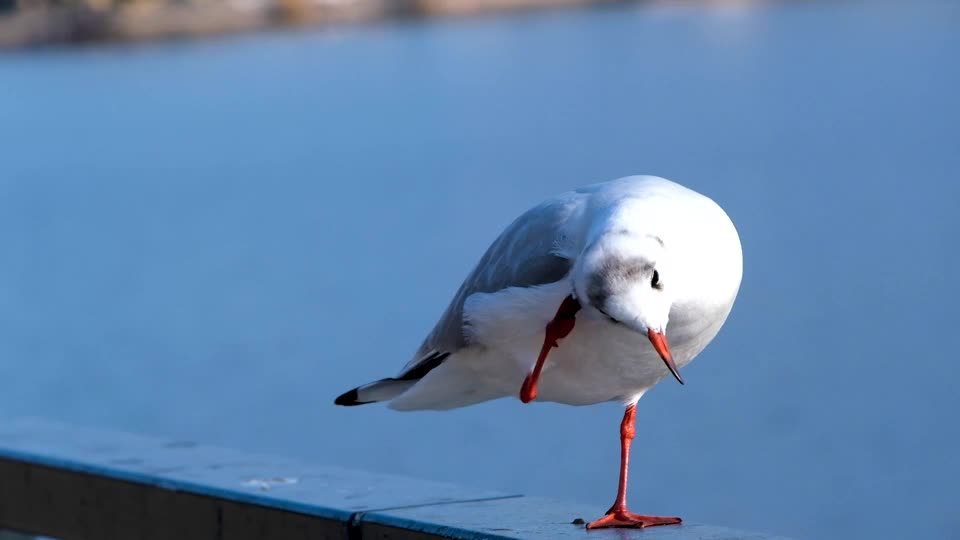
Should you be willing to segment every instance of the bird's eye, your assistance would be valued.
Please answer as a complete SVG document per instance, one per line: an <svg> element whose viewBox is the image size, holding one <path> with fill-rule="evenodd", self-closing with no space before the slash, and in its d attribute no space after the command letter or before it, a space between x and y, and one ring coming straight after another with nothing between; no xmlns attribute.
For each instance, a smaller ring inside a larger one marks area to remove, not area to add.
<svg viewBox="0 0 960 540"><path fill-rule="evenodd" d="M656 289L662 289L662 285L660 283L659 274L657 270L654 270L653 275L651 281L651 286Z"/></svg>

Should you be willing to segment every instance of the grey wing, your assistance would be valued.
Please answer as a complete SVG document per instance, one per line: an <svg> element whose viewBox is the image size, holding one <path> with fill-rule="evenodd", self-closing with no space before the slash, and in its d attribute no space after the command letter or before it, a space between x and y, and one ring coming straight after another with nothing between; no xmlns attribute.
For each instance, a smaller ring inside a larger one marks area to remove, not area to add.
<svg viewBox="0 0 960 540"><path fill-rule="evenodd" d="M576 214L583 194L571 192L532 208L511 223L491 245L460 287L447 309L412 359L402 370L400 378L407 380L420 378L443 361L449 355L468 345L464 333L463 306L469 296L477 292L491 293L510 287L524 287L556 282L568 274L574 262L570 254L564 254L562 247L570 241L566 236L571 218Z"/></svg>

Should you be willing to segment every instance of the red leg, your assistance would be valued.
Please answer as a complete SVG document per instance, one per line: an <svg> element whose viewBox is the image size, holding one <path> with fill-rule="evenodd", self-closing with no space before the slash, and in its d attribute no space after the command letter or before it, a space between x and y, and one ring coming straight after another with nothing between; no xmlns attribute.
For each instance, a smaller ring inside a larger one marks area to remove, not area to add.
<svg viewBox="0 0 960 540"><path fill-rule="evenodd" d="M630 450L632 440L635 435L635 424L636 404L627 407L621 424L621 461L619 483L616 500L605 516L586 525L587 529L614 527L622 527L641 528L660 525L677 524L681 523L681 519L677 517L663 517L639 515L631 512L627 509L626 497Z"/></svg>
<svg viewBox="0 0 960 540"><path fill-rule="evenodd" d="M544 342L533 371L526 376L520 391L520 398L523 403L528 403L536 398L538 381L545 362L551 348L558 347L558 340L567 336L575 326L575 316L581 307L578 301L571 296L565 298L552 321L546 327Z"/></svg>

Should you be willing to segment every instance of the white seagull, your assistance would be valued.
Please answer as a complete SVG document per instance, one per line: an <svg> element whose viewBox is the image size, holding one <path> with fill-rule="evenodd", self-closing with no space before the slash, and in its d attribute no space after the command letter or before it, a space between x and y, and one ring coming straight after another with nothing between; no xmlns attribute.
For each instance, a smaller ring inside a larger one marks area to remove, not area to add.
<svg viewBox="0 0 960 540"><path fill-rule="evenodd" d="M742 251L737 231L726 213L712 199L665 179L651 176L632 176L592 185L551 198L521 215L493 243L459 289L446 311L409 363L395 376L354 388L335 399L337 405L357 405L388 400L394 410L445 410L518 394L524 404L536 399L579 406L619 400L627 407L620 427L621 461L617 498L605 516L586 525L588 529L607 527L642 527L680 523L680 518L638 515L627 510L626 495L630 445L635 433L635 405L645 392L671 373L682 385L679 369L689 363L715 337L732 308L742 278Z"/></svg>

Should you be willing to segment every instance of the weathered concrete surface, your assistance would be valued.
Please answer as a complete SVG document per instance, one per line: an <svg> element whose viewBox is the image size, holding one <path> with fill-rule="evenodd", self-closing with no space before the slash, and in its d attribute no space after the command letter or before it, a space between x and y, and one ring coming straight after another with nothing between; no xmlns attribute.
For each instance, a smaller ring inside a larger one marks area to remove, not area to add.
<svg viewBox="0 0 960 540"><path fill-rule="evenodd" d="M363 540L408 540L444 537L460 538L465 540L484 539L567 540L577 539L588 540L788 540L782 537L740 531L724 527L692 523L687 523L677 526L662 526L641 530L610 529L586 531L583 524L575 525L573 520L578 518L586 522L599 517L607 507L572 504L536 497L522 497L474 503L461 503L452 509L430 506L366 513L361 522Z"/></svg>
<svg viewBox="0 0 960 540"><path fill-rule="evenodd" d="M31 535L27 535L20 533L8 530L0 530L0 540L34 540L35 537Z"/></svg>
<svg viewBox="0 0 960 540"><path fill-rule="evenodd" d="M36 420L0 422L0 528L53 536L63 540L222 539L404 540L446 538L629 540L633 538L645 540L766 540L772 537L695 524L638 531L614 530L586 532L582 525L572 525L573 518L591 519L600 509L505 493L465 489L454 485L312 465L199 445L190 441L175 441L63 426Z"/></svg>

